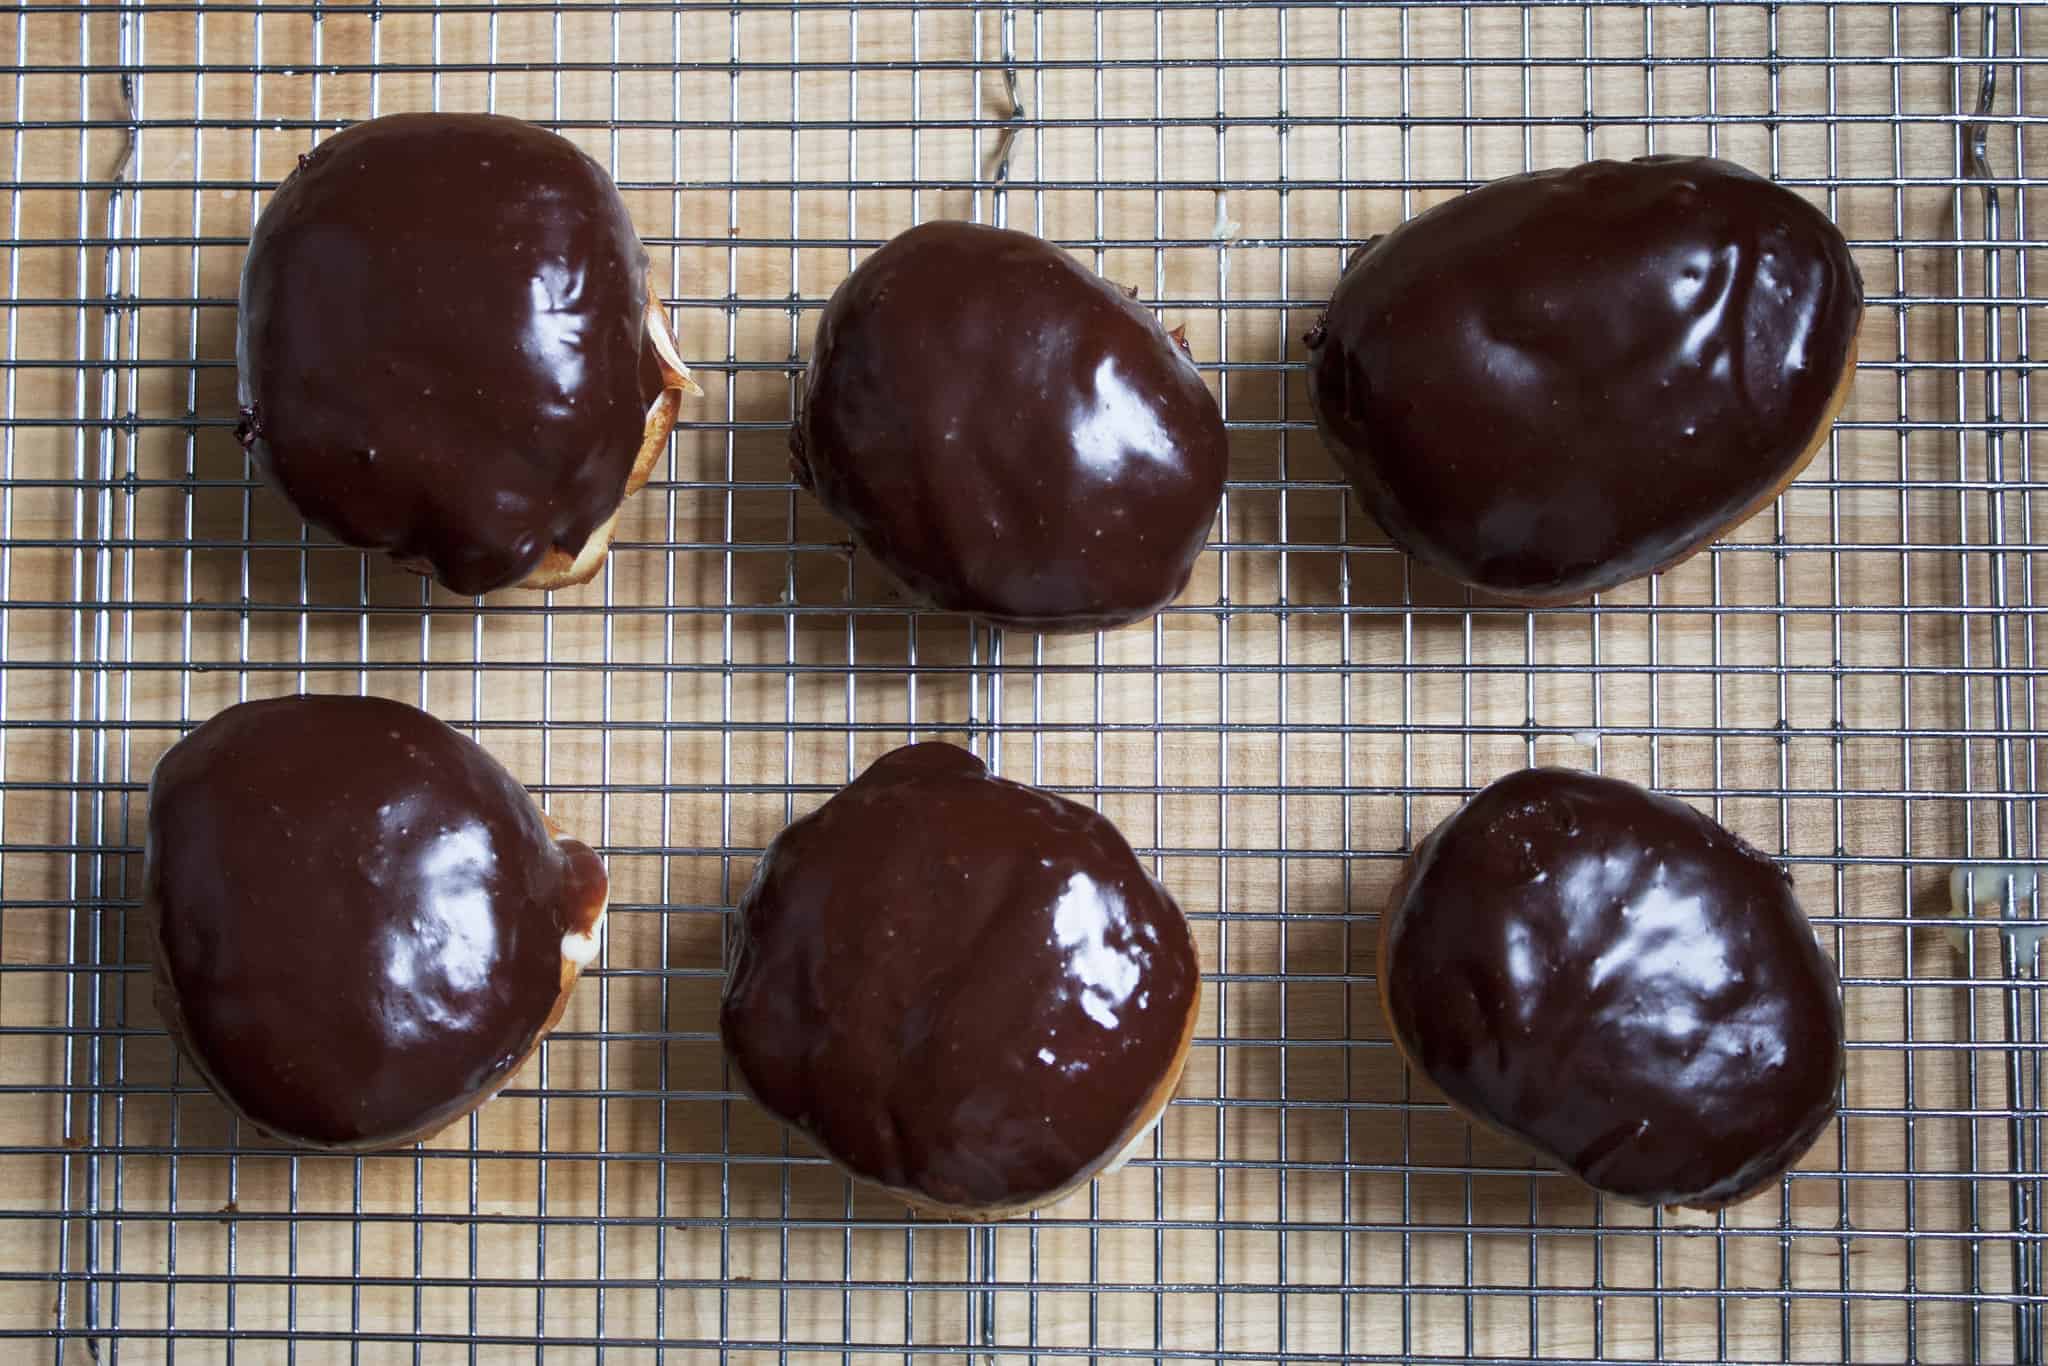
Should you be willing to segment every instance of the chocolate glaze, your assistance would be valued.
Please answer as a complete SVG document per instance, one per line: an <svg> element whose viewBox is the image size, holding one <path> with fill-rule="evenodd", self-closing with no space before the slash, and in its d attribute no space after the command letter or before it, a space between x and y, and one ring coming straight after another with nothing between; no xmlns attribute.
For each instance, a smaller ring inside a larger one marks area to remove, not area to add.
<svg viewBox="0 0 2048 1366"><path fill-rule="evenodd" d="M201 1072L234 1108L274 1136L327 1147L379 1147L432 1133L502 1083L548 1025L563 991L563 935L593 932L607 887L601 860L580 842L554 839L528 793L479 746L418 709L374 697L298 696L230 706L167 751L151 780L144 892L155 918L159 1009Z"/></svg>
<svg viewBox="0 0 2048 1366"><path fill-rule="evenodd" d="M932 222L906 231L869 256L836 290L823 313L792 445L794 474L915 597L944 609L1037 630L1083 630L1123 624L1152 615L1182 591L1214 520L1228 455L1219 408L1187 355L1148 310L1053 246L1028 234L959 222Z"/></svg>
<svg viewBox="0 0 2048 1366"><path fill-rule="evenodd" d="M1310 395L1323 435L1371 514L1414 557L1465 584L1522 602L1574 601L1681 560L1765 500L1798 470L1828 416L1852 353L1862 305L1861 282L1840 232L1806 200L1725 161L1658 156L1625 163L1604 161L1499 180L1424 213L1356 254L1310 341Z"/></svg>
<svg viewBox="0 0 2048 1366"><path fill-rule="evenodd" d="M448 588L470 595L519 582L553 546L574 553L620 504L662 378L646 339L646 257L618 192L603 168L563 137L514 119L476 114L397 114L358 124L320 143L281 185L257 224L243 271L238 339L240 432L259 469L310 520L345 542L425 564Z"/></svg>
<svg viewBox="0 0 2048 1366"><path fill-rule="evenodd" d="M949 744L925 743L896 750L774 840L736 910L720 1035L744 1085L775 1116L806 1133L853 1174L927 1204L988 1212L1035 1202L1087 1177L1115 1156L1178 1063L1192 1024L1200 971L1187 924L1173 899L1145 872L1111 822L1076 802L990 776L979 759Z"/></svg>
<svg viewBox="0 0 2048 1366"><path fill-rule="evenodd" d="M1388 909L1380 962L1383 999L1394 1034L1409 1059L1463 1111L1519 1139L1601 1191L1641 1203L1713 1207L1750 1194L1796 1162L1832 1116L1844 1065L1844 1036L1835 969L1819 950L1784 869L1691 807L1617 780L1565 769L1530 769L1500 779L1446 820L1419 846Z"/></svg>

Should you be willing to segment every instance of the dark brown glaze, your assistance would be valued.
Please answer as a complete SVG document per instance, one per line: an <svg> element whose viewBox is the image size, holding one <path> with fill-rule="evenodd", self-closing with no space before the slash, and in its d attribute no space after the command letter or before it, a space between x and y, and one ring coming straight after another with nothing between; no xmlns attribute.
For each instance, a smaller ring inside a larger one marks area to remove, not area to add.
<svg viewBox="0 0 2048 1366"><path fill-rule="evenodd" d="M241 434L259 469L311 521L345 542L425 565L448 588L470 595L520 582L553 546L574 553L620 504L662 376L646 340L647 260L616 187L596 162L560 136L515 119L477 114L399 114L360 123L320 143L278 189L255 228L242 277L238 349Z"/></svg>
<svg viewBox="0 0 2048 1366"><path fill-rule="evenodd" d="M1227 463L1226 436L1218 407L1182 346L1134 299L1034 235L946 220L909 229L869 256L834 292L821 320L792 446L795 475L915 597L940 608L1032 630L1087 630L1129 623L1155 614L1184 588L1214 520Z"/></svg>
<svg viewBox="0 0 2048 1366"><path fill-rule="evenodd" d="M1310 394L1322 433L1365 505L1396 543L1436 570L1478 589L1531 604L1576 600L1679 561L1774 495L1809 459L1845 391L1862 304L1861 280L1838 229L1805 199L1724 161L1655 156L1626 163L1604 161L1499 180L1437 207L1365 246L1352 260L1310 342Z"/></svg>
<svg viewBox="0 0 2048 1366"><path fill-rule="evenodd" d="M526 790L480 747L417 708L375 698L297 696L230 706L167 751L151 780L144 890L155 922L159 1009L203 1075L237 1111L274 1136L325 1147L377 1147L428 1135L504 1082L551 1022L571 979L564 974L564 935L592 936L605 901L605 868L589 847L553 836Z"/></svg>
<svg viewBox="0 0 2048 1366"><path fill-rule="evenodd" d="M1409 1059L1465 1113L1518 1139L1599 1190L1639 1203L1715 1207L1754 1192L1794 1164L1833 1115L1844 1066L1844 1035L1835 968L1819 950L1782 867L1688 805L1617 780L1569 770L1532 768L1497 780L1441 824L1418 848L1387 912L1380 957L1382 997L1394 1035Z"/></svg>
<svg viewBox="0 0 2048 1366"><path fill-rule="evenodd" d="M736 910L720 1035L742 1082L768 1111L809 1135L851 1173L927 1204L965 1212L1011 1210L1059 1193L1112 1160L1179 1071L1199 990L1199 965L1185 918L1106 818L1065 798L990 776L978 758L949 744L923 743L894 751L773 842Z"/></svg>

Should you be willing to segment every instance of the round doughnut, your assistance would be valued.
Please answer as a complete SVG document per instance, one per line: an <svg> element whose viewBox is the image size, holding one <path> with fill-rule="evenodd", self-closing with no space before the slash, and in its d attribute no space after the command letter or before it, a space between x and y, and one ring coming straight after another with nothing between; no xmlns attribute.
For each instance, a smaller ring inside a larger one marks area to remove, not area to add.
<svg viewBox="0 0 2048 1366"><path fill-rule="evenodd" d="M512 585L548 590L586 581L600 568L621 503L648 479L691 382L648 282L647 258L618 191L603 168L563 137L518 120L485 114L390 114L353 126L314 147L280 186L256 224L242 274L237 342L240 440L260 471L307 519L349 545L383 551L459 593L477 594Z"/></svg>
<svg viewBox="0 0 2048 1366"><path fill-rule="evenodd" d="M562 1014L577 976L599 951L607 890L606 870L593 850L558 833L525 791L483 748L425 713L396 701L354 696L295 696L233 705L199 726L162 756L150 784L143 900L153 928L158 1013L195 1068L230 1107L267 1134L306 1146L347 1150L384 1148L426 1137L477 1107L510 1078Z"/></svg>
<svg viewBox="0 0 2048 1366"><path fill-rule="evenodd" d="M1471 1119L1505 1133L1599 1190L1634 1203L1714 1209L1773 1185L1833 1118L1844 1067L1844 1030L1835 969L1818 947L1785 870L1692 807L1615 779L1559 768L1510 773L1479 793L1422 841L1405 867L1382 921L1378 970L1383 1004L1395 1040L1410 1063Z"/></svg>
<svg viewBox="0 0 2048 1366"><path fill-rule="evenodd" d="M869 255L833 293L821 320L791 445L794 474L918 601L1002 625L1045 631L1079 631L1122 625L1152 616L1183 590L1215 520L1228 459L1221 413L1177 335L1166 332L1150 311L1055 247L1027 233L942 220L911 228Z"/></svg>
<svg viewBox="0 0 2048 1366"><path fill-rule="evenodd" d="M1772 501L1818 451L1851 387L1862 282L1839 230L1805 199L1726 161L1660 155L1629 162L1602 161L1502 179L1429 210L1356 252L1309 342L1309 393L1321 433L1364 505L1398 546L1443 575L1500 598L1529 605L1565 604L1674 565Z"/></svg>
<svg viewBox="0 0 2048 1366"><path fill-rule="evenodd" d="M1084 805L990 775L976 756L940 742L897 749L773 841L735 912L719 1031L739 1082L772 1115L805 1134L846 1171L932 1213L977 1220L1002 1218L1053 1202L1116 1166L1150 1132L1178 1084L1199 1006L1199 962L1185 917L1107 819Z"/></svg>

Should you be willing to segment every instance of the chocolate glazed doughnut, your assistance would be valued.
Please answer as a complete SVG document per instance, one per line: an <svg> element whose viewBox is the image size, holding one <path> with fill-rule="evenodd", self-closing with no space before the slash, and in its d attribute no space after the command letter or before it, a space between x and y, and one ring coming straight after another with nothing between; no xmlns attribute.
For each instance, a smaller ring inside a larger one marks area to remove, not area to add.
<svg viewBox="0 0 2048 1366"><path fill-rule="evenodd" d="M143 898L154 927L158 1010L199 1073L232 1109L275 1138L350 1151L392 1146L428 1136L479 1105L505 1083L561 1015L576 977L599 949L608 881L595 852L557 834L521 786L479 746L418 709L375 697L299 696L233 705L198 727L165 754L151 780Z"/></svg>
<svg viewBox="0 0 2048 1366"><path fill-rule="evenodd" d="M807 1134L849 1173L938 1214L995 1219L1049 1203L1115 1166L1151 1129L1179 1081L1199 1003L1199 964L1185 918L1105 817L1061 797L990 776L975 756L945 743L923 743L894 751L772 843L736 910L719 1032L739 1080L768 1112Z"/></svg>
<svg viewBox="0 0 2048 1366"><path fill-rule="evenodd" d="M1833 1116L1844 1067L1844 1032L1835 969L1818 948L1783 868L1689 806L1617 780L1569 770L1532 768L1497 780L1442 823L1417 847L1383 917L1379 959L1382 1003L1402 1053L1467 1116L1518 1139L1598 1190L1638 1203L1714 1209L1772 1185L1798 1160Z"/></svg>
<svg viewBox="0 0 2048 1366"><path fill-rule="evenodd" d="M1058 249L1030 234L944 220L912 228L875 251L834 291L821 320L791 446L795 476L916 599L998 624L1045 631L1090 630L1133 622L1155 614L1184 588L1214 520L1228 459L1221 413L1178 337L1164 332L1151 312Z"/></svg>
<svg viewBox="0 0 2048 1366"><path fill-rule="evenodd" d="M1311 399L1323 436L1371 515L1414 558L1468 586L1526 605L1564 604L1674 565L1770 502L1813 457L1850 390L1863 287L1841 233L1802 197L1721 160L1659 156L1509 177L1436 207L1358 251L1309 341Z"/></svg>
<svg viewBox="0 0 2048 1366"><path fill-rule="evenodd" d="M240 438L260 471L309 520L349 545L385 551L463 595L516 584L545 590L588 580L601 565L620 503L647 481L690 382L647 281L647 259L616 188L602 167L564 138L518 120L484 114L392 114L356 125L320 143L281 185L256 226L242 274L238 342Z"/></svg>

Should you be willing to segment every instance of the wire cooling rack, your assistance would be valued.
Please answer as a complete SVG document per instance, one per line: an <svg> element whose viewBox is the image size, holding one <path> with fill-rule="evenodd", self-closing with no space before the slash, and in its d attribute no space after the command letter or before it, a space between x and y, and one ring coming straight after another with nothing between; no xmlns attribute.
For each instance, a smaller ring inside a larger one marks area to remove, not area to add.
<svg viewBox="0 0 2048 1366"><path fill-rule="evenodd" d="M7 6L4 422L0 437L0 1327L8 1360L317 1362L1064 1359L2037 1360L2041 1351L2039 955L1999 919L2032 916L2031 880L1954 931L1945 886L1952 866L2037 858L2035 364L2041 17L2011 5L845 4L165 3ZM1487 177L1646 150L1722 153L1824 204L1851 238L1870 295L1857 388L1829 446L1778 504L1675 573L1572 610L1498 611L1412 569L1352 506L1307 417L1300 345L1353 242ZM652 251L684 350L706 386L595 584L551 596L459 600L312 534L251 476L232 438L234 293L249 226L299 151L355 118L429 106L511 112L562 129L614 169ZM1119 822L1192 914L1211 975L1187 1081L1154 1142L1124 1173L1029 1220L980 1231L924 1221L846 1181L733 1093L714 1038L724 912L766 840L880 753L912 736L961 738L1014 775L1092 800ZM468 728L609 859L615 894L607 952L541 1056L477 1117L417 1149L356 1159L293 1154L236 1127L169 1047L151 1006L135 901L144 784L164 747L227 702L305 688L392 694ZM1375 916L1403 851L1472 788L1529 760L1596 766L1685 796L1785 860L1842 973L1852 1052L1842 1114L1783 1187L1719 1215L1646 1212L1601 1200L1461 1121L1400 1065L1375 1003ZM1079 640L988 632L907 609L788 477L783 431L819 306L865 249L931 216L996 218L1052 236L1183 323L1231 428L1232 478L1214 541L1182 603L1149 625Z"/></svg>

